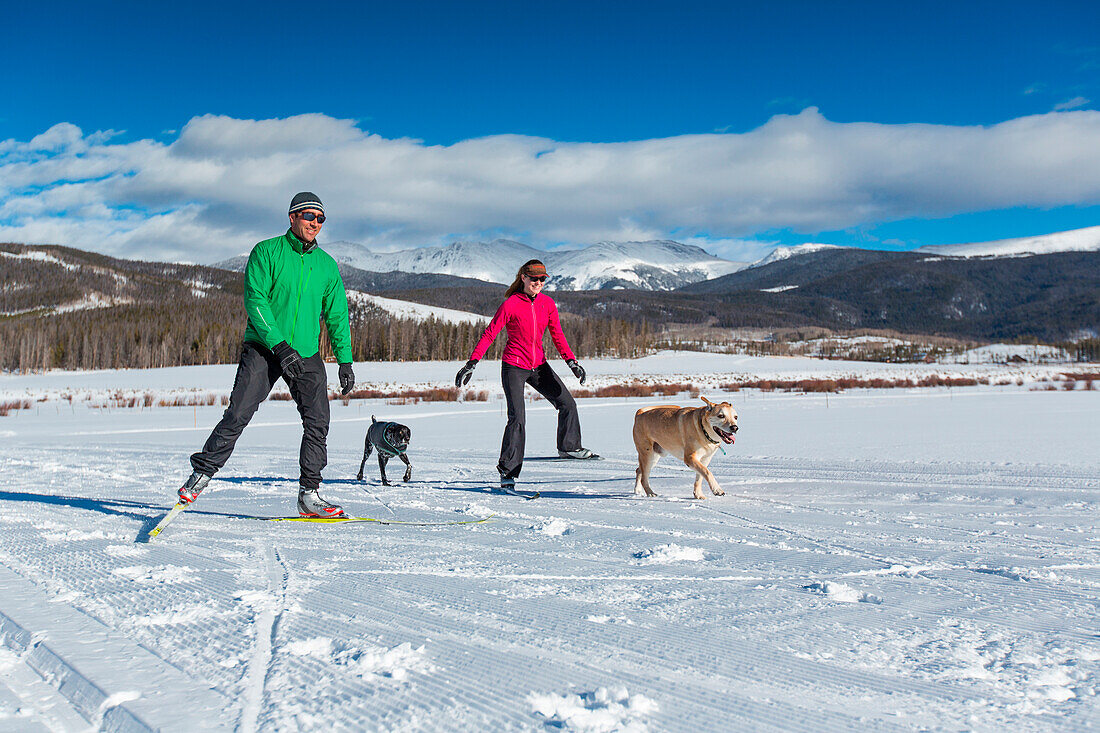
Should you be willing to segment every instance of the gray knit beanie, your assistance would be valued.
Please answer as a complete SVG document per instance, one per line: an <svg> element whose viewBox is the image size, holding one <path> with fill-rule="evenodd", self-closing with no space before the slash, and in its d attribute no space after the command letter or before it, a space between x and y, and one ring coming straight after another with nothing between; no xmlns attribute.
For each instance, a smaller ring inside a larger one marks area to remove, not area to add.
<svg viewBox="0 0 1100 733"><path fill-rule="evenodd" d="M299 211L307 209L314 209L319 210L323 215L324 211L323 206L318 196L310 192L300 192L294 196L290 204L289 213L293 213Z"/></svg>

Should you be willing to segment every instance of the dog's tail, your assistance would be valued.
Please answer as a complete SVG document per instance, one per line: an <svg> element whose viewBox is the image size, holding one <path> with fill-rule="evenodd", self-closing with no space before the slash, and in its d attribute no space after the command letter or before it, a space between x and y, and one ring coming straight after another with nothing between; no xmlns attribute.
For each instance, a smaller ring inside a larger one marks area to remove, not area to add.
<svg viewBox="0 0 1100 733"><path fill-rule="evenodd" d="M372 417L372 424L378 423L374 415L372 413L371 419Z"/></svg>

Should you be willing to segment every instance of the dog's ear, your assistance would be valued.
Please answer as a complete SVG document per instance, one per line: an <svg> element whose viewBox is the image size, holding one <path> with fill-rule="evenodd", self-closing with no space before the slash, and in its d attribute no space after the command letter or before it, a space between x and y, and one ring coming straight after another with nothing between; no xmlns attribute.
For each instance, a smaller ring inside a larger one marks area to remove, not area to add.
<svg viewBox="0 0 1100 733"><path fill-rule="evenodd" d="M715 403L711 402L709 399L704 396L700 395L701 399L710 407L712 408L716 406Z"/></svg>
<svg viewBox="0 0 1100 733"><path fill-rule="evenodd" d="M375 424L377 421L374 415L372 414L371 418L372 420L372 424Z"/></svg>

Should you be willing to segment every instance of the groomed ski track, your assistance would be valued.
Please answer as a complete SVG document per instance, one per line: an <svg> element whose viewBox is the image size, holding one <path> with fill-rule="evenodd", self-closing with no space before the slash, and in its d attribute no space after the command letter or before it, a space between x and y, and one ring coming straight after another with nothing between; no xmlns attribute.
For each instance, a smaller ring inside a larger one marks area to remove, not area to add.
<svg viewBox="0 0 1100 733"><path fill-rule="evenodd" d="M495 516L483 524L436 527L260 522L237 516L283 516L293 508L298 435L292 403L265 403L227 466L198 502L151 544L143 539L173 503L173 491L221 408L24 415L0 423L9 434L0 450L0 564L51 608L101 626L104 649L130 643L166 674L196 680L222 711L157 707L162 690L137 678L104 694L140 710L149 728L187 730L205 719L227 729L792 731L901 730L1086 730L1100 726L1100 542L1100 458L1095 457L1097 394L978 388L829 396L729 395L742 416L737 443L712 464L728 496L690 501L692 473L666 457L653 473L657 499L635 498L631 421L638 406L690 399L581 401L584 440L607 460L529 462L517 488L542 492L538 501L489 493L503 419L496 404L334 406L326 494L353 513L379 516L379 504L352 480L362 451L362 410L411 424L414 482L384 488L372 474L369 489L406 521ZM34 710L32 685L20 673L31 657L4 630L0 700L24 700L23 717L67 730L73 719ZM528 452L551 453L555 418L543 402L529 405ZM27 634L50 635L51 613L28 614L3 599L0 613L22 613ZM90 727L110 728L118 717L73 706ZM22 719L11 702L0 709L0 723Z"/></svg>

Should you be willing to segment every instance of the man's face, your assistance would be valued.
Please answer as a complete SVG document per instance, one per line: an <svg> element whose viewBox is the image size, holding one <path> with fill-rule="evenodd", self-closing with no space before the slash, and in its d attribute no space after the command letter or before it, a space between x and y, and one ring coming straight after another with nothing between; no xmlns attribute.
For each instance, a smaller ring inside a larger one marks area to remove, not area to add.
<svg viewBox="0 0 1100 733"><path fill-rule="evenodd" d="M321 219L323 215L321 211L314 209L306 209L289 215L291 230L302 241L307 243L313 242L323 226ZM304 216L312 213L312 217ZM312 222L306 219L313 218Z"/></svg>

